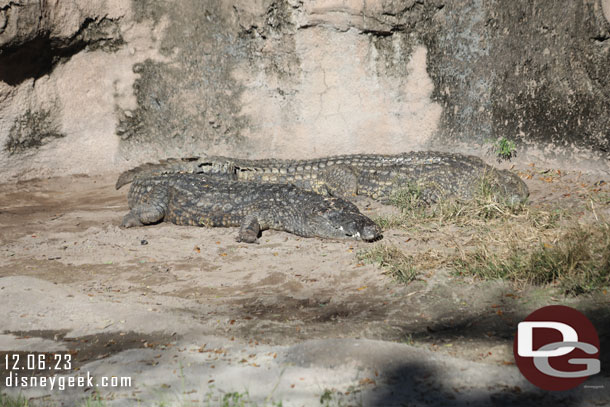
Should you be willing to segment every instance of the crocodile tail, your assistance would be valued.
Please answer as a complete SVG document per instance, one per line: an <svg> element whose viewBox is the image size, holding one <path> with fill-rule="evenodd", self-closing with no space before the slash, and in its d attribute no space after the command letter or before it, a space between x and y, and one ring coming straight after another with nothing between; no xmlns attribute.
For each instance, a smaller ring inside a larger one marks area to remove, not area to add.
<svg viewBox="0 0 610 407"><path fill-rule="evenodd" d="M115 187L118 190L123 186L130 183L138 178L143 178L157 176L165 174L178 173L190 173L197 172L198 170L199 157L190 157L188 158L170 158L162 160L157 163L146 163L134 168L121 173L116 182Z"/></svg>

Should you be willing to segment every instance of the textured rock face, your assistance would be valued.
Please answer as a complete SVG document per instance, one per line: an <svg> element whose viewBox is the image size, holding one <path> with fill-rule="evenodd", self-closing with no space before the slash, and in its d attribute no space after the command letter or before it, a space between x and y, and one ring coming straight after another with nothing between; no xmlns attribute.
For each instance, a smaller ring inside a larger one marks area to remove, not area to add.
<svg viewBox="0 0 610 407"><path fill-rule="evenodd" d="M108 50L115 50L123 44L118 23L122 10L118 1L99 2L100 4L84 1L53 1L23 0L11 1L5 0L0 2L0 48L3 52L0 56L0 80L10 85L17 85L29 78L38 78L49 73L60 60L68 58L89 45L91 49L100 48ZM114 9L115 16L101 13L106 8Z"/></svg>
<svg viewBox="0 0 610 407"><path fill-rule="evenodd" d="M425 144L435 131L441 114L441 106L431 100L433 85L426 72L426 48L411 41L404 32L382 39L383 44L376 45L377 36L366 33L358 16L363 10L338 7L336 11L295 4L266 2L255 6L245 1L226 10L220 6L200 7L200 1L183 1L182 7L164 10L171 21L161 45L161 52L177 62L170 64L149 60L134 67L140 75L134 86L139 108L121 121L119 131L124 147L163 143L163 149L172 150L172 154L201 151L232 152L256 156L272 154L285 157L310 156L340 152L357 152L372 148L383 152L411 149ZM373 20L375 30L392 29ZM155 8L143 5L143 14Z"/></svg>
<svg viewBox="0 0 610 407"><path fill-rule="evenodd" d="M2 179L108 171L122 162L118 156L119 140L115 134L116 120L115 104L134 102L132 87L136 76L133 72L133 65L142 60L155 57L158 53L153 37L156 32L152 24L133 25L130 21L131 8L129 3L119 0L93 1L52 1L22 0L18 1L0 1L0 175Z"/></svg>
<svg viewBox="0 0 610 407"><path fill-rule="evenodd" d="M610 4L607 0L483 2L479 0L253 1L142 0L132 1L0 1L0 168L4 177L62 173L115 171L161 157L205 153L255 157L309 157L332 154L364 152L392 153L414 149L437 148L454 151L483 152L488 141L503 136L517 142L522 157L568 158L573 162L605 165L610 149Z"/></svg>

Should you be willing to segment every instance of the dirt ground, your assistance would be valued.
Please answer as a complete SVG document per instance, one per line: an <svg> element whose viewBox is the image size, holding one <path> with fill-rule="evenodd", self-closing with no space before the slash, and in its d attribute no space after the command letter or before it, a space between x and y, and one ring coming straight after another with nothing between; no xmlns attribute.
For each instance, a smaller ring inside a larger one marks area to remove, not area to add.
<svg viewBox="0 0 610 407"><path fill-rule="evenodd" d="M386 231L380 243L307 239L276 231L265 231L258 244L236 243L237 229L206 229L163 224L123 230L118 227L127 210L126 189L115 191L116 174L109 176L80 176L44 179L0 185L0 351L71 351L74 356L73 374L89 372L94 376L132 376L132 387L105 389L87 387L78 390L8 389L9 394L23 393L37 401L69 406L97 392L106 405L222 405L222 397L234 391L260 405L346 405L387 406L398 405L605 405L610 402L608 343L610 299L605 293L567 298L552 288L517 287L509 282L476 280L455 276L443 267L425 273L409 285L398 284L375 265L359 262L357 254L377 243L393 244L407 254L455 252L457 245L468 245L469 230L449 224L440 234L394 229ZM527 383L513 363L512 342L517 323L533 310L548 304L566 304L584 311L598 329L602 343L602 372L571 392L550 394ZM526 168L520 170L531 191L531 206L552 203L565 208L586 204L591 188L602 194L610 191L608 176ZM369 201L360 203L365 213L374 217L397 210ZM598 207L595 216L610 216L609 205Z"/></svg>

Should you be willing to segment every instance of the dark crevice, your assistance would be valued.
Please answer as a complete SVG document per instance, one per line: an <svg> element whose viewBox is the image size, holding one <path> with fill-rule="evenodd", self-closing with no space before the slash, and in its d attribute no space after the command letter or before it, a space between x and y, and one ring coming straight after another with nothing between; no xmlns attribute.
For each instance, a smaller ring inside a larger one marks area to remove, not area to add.
<svg viewBox="0 0 610 407"><path fill-rule="evenodd" d="M62 59L71 55L69 50L53 49L52 42L48 37L39 37L25 43L14 49L4 49L0 57L0 81L3 81L12 86L17 85L30 78L37 79L51 72L54 66Z"/></svg>
<svg viewBox="0 0 610 407"><path fill-rule="evenodd" d="M13 7L23 7L23 5L22 4L10 1L5 5L0 7L0 11L3 11L11 9Z"/></svg>
<svg viewBox="0 0 610 407"><path fill-rule="evenodd" d="M395 30L389 30L391 31L383 30L363 29L360 33L364 35L369 35L367 34L373 35L379 37L388 37L393 35Z"/></svg>
<svg viewBox="0 0 610 407"><path fill-rule="evenodd" d="M50 73L58 63L62 62L89 46L93 49L101 48L107 50L114 50L123 43L116 21L104 18L98 21L88 17L82 24L78 31L70 39L64 40L51 39L48 32L42 32L38 37L17 46L0 49L0 80L12 86L17 85L30 78L37 79Z"/></svg>
<svg viewBox="0 0 610 407"><path fill-rule="evenodd" d="M597 42L601 43L607 41L609 38L610 40L610 33L604 33L606 34L601 34L590 38L596 42Z"/></svg>

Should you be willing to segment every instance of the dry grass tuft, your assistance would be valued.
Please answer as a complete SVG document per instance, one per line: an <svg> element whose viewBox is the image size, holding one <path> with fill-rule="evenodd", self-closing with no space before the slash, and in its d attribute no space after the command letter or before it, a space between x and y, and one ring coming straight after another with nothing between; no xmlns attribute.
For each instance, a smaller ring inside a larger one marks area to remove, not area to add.
<svg viewBox="0 0 610 407"><path fill-rule="evenodd" d="M526 210L527 206L523 204L509 205L499 199L495 189L487 178L483 178L480 183L473 199L465 201L454 199L444 199L433 205L428 205L423 194L423 187L416 185L411 185L404 189L395 192L390 198L390 203L401 210L401 215L397 216L379 218L375 219L381 228L401 227L435 223L439 225L450 223L465 225L477 221L512 217Z"/></svg>
<svg viewBox="0 0 610 407"><path fill-rule="evenodd" d="M535 207L524 204L510 206L496 199L492 190L483 181L480 189L474 198L468 201L445 200L429 207L421 198L421 189L413 187L400 191L392 197L391 203L401 209L401 214L375 220L383 228L404 228L421 240L432 239L446 236L452 241L454 249L433 257L416 253L410 259L410 266L422 270L449 266L456 274L474 276L485 279L505 279L519 284L558 285L565 294L577 295L607 288L610 283L610 226L596 210L610 203L605 196L598 196L587 203L588 207L571 210L554 207ZM588 217L587 225L582 224L583 219Z"/></svg>
<svg viewBox="0 0 610 407"><path fill-rule="evenodd" d="M515 239L508 239L504 242L508 245L503 249L497 244L480 244L474 252L464 253L454 262L455 271L461 274L473 275L485 279L504 279L524 284L542 285L547 284L557 284L565 294L576 295L591 292L607 287L610 282L610 225L606 223L584 226L578 224L570 226L567 230L557 229L562 233L558 236L544 238L543 234L534 235L537 241L531 242Z"/></svg>
<svg viewBox="0 0 610 407"><path fill-rule="evenodd" d="M371 249L358 253L358 260L371 264L376 264L380 267L386 270L386 274L392 277L395 281L406 284L414 280L418 274L413 264L412 258L405 256L399 249L394 246L388 246L384 244L377 244Z"/></svg>

